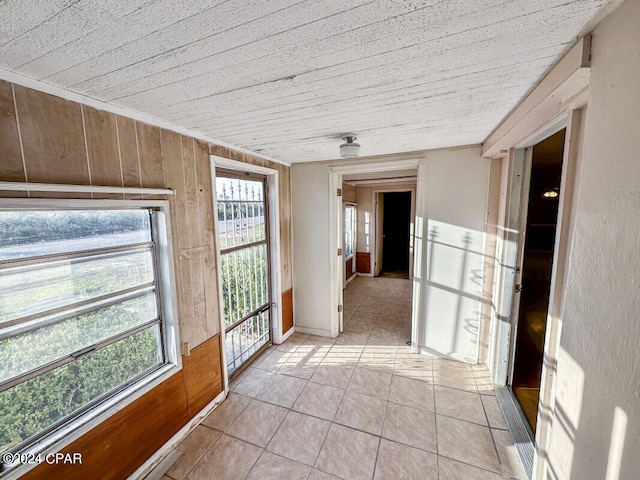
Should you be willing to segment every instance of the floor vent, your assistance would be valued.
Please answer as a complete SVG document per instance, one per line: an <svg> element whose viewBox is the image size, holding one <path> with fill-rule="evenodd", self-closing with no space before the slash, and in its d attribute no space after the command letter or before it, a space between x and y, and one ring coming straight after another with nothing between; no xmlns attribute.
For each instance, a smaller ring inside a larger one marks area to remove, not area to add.
<svg viewBox="0 0 640 480"><path fill-rule="evenodd" d="M532 475L534 452L534 447L533 436L528 426L525 422L523 415L508 387L496 387L495 390L496 399L502 411L506 421L509 432L510 432L528 478L531 479Z"/></svg>

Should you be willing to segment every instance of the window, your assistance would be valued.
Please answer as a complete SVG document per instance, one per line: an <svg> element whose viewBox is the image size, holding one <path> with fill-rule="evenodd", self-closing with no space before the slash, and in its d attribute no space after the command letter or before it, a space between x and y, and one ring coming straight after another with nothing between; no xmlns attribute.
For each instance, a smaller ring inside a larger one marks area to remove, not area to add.
<svg viewBox="0 0 640 480"><path fill-rule="evenodd" d="M167 202L155 202L156 207L125 200L126 207L110 208L86 200L84 208L42 208L0 209L0 413L0 451L19 452L41 450L48 446L47 441L65 429L75 429L127 398L149 382L175 369L177 364L175 328L173 322L165 211Z"/></svg>
<svg viewBox="0 0 640 480"><path fill-rule="evenodd" d="M356 208L355 204L346 204L344 208L344 219L345 223L344 228L344 249L345 259L353 255L355 250L355 234Z"/></svg>

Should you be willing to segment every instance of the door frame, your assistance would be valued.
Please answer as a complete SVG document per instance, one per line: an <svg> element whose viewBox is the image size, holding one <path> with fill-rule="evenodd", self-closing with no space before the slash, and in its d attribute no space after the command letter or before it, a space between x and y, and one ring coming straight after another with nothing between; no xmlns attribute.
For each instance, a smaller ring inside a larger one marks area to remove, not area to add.
<svg viewBox="0 0 640 480"><path fill-rule="evenodd" d="M414 267L414 252L415 242L414 243L415 232L416 198L417 182L416 186L398 187L391 187L387 188L381 187L374 187L372 190L372 205L376 205L375 211L376 215L376 222L374 223L377 229L378 225L377 214L378 216L377 201L377 195L383 193L396 193L409 192L411 196L410 215L409 250L409 279L413 281ZM372 249L374 253L370 259L371 264L370 269L374 277L380 272L376 270L376 263L378 253L377 230L376 235L373 235Z"/></svg>
<svg viewBox="0 0 640 480"><path fill-rule="evenodd" d="M496 386L507 385L512 377L515 331L513 313L515 274L514 270L519 245L514 236L523 237L517 230L520 224L519 212L523 201L527 201L521 195L517 202L511 200L511 194L515 187L517 171L525 162L525 149L535 145L562 129L566 129L556 234L554 248L547 320L536 432L532 448L535 448L532 467L533 478L541 478L545 468L545 457L542 453L549 450L555 403L555 381L562 326L562 317L573 228L573 200L577 177L577 164L581 153L583 109L579 107L568 111L511 148L502 159L503 179L501 189L504 198L501 207L499 246L496 251L496 261L499 266L493 291L496 307L492 321L493 338L491 344L489 366L492 373L492 381Z"/></svg>
<svg viewBox="0 0 640 480"><path fill-rule="evenodd" d="M344 257L336 255L344 237L343 224L342 197L337 195L337 190L342 188L343 175L359 173L388 172L411 169L417 169L416 198L421 190L420 186L425 174L424 168L418 168L424 164L424 157L404 160L393 160L332 166L328 168L330 205L329 212L329 251L333 259L329 264L330 294L329 301L330 311L335 312L330 324L330 337L336 337L344 328L342 307L344 303L343 295ZM412 306L412 349L417 353L418 329L417 313L419 306L419 290L416 286L414 280ZM414 239L414 257L422 253L422 243L416 244ZM416 233L415 222L416 215L420 212L414 212L414 238Z"/></svg>
<svg viewBox="0 0 640 480"><path fill-rule="evenodd" d="M271 320L272 342L278 344L284 342L289 335L293 333L293 328L285 335L282 330L281 281L280 213L279 176L278 170L237 161L210 154L212 187L211 189L214 215L213 222L213 229L217 271L218 291L219 306L224 305L222 294L222 281L220 265L220 246L218 240L217 210L216 175L216 168L253 173L265 176L267 185L267 206L269 213L269 223L268 227L269 235L269 251L270 259L269 274L271 302ZM221 344L221 357L223 368L223 380L225 395L229 392L229 378L227 366L225 346L225 328L223 314L220 306L219 311L219 321Z"/></svg>

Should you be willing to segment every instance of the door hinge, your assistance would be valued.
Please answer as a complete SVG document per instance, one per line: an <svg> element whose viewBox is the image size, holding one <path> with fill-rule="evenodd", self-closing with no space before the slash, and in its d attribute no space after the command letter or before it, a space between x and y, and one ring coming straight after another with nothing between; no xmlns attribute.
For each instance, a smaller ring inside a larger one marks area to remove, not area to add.
<svg viewBox="0 0 640 480"><path fill-rule="evenodd" d="M338 305L338 311L339 313L343 312L343 305Z"/></svg>
<svg viewBox="0 0 640 480"><path fill-rule="evenodd" d="M342 196L342 190L343 189L339 188L337 190L337 196L340 197Z"/></svg>
<svg viewBox="0 0 640 480"><path fill-rule="evenodd" d="M342 256L343 254L343 250L342 248L338 248L337 254L338 256Z"/></svg>

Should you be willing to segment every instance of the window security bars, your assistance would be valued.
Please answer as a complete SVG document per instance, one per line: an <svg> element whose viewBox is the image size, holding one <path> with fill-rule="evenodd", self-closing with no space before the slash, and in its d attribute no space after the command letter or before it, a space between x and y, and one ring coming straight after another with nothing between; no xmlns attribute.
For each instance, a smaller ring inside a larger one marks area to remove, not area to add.
<svg viewBox="0 0 640 480"><path fill-rule="evenodd" d="M227 365L230 374L252 355L270 341L269 287L268 283L269 271L267 217L264 182L234 178L216 177L216 183L219 244L221 245L221 267L224 315L225 320Z"/></svg>

